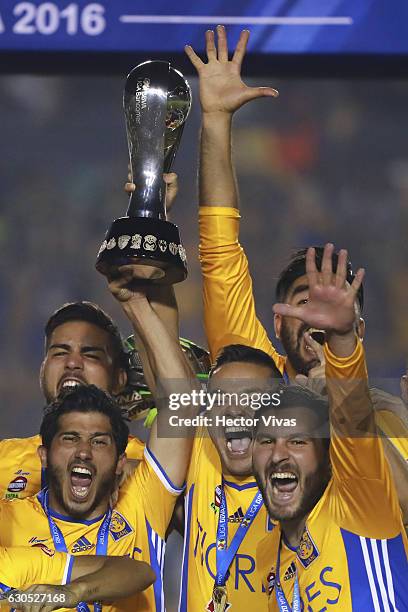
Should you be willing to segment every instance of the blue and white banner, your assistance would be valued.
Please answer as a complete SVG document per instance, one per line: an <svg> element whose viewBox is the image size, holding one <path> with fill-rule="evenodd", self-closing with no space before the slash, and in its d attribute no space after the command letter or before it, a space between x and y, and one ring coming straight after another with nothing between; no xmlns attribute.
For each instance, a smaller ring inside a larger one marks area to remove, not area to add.
<svg viewBox="0 0 408 612"><path fill-rule="evenodd" d="M227 25L232 48L242 28L248 28L252 31L249 53L268 54L408 54L408 2L404 0L265 0L208 0L204 2L192 2L188 0L148 0L101 0L94 2L87 0L22 1L16 0L2 0L0 4L0 51L68 51L160 53L180 53L187 42L200 51L203 47L203 32L221 23Z"/></svg>

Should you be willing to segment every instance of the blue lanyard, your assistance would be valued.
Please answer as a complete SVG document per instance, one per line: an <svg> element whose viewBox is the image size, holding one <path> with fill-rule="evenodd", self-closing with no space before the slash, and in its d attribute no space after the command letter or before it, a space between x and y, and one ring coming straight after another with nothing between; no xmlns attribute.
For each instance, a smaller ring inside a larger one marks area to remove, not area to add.
<svg viewBox="0 0 408 612"><path fill-rule="evenodd" d="M247 532L263 504L262 494L258 490L249 507L231 542L229 547L227 547L228 541L228 515L225 491L223 482L221 488L221 496L218 523L216 541L216 573L215 584L218 586L225 586L228 570Z"/></svg>
<svg viewBox="0 0 408 612"><path fill-rule="evenodd" d="M47 517L51 534L55 548L59 552L68 552L63 534L53 519L49 511L49 504L48 502L49 494L47 487L38 493L38 498ZM109 528L113 509L109 508L98 531L97 537L96 550L95 555L107 556ZM84 602L80 602L77 607L77 612L90 612L88 605ZM102 606L98 603L94 603L94 612L102 612Z"/></svg>
<svg viewBox="0 0 408 612"><path fill-rule="evenodd" d="M287 372L286 367L284 367L282 375L284 383L286 384L290 384L290 381L289 376Z"/></svg>
<svg viewBox="0 0 408 612"><path fill-rule="evenodd" d="M289 604L283 590L281 586L280 577L280 557L282 545L282 534L279 541L279 546L278 551L276 567L276 579L275 590L276 598L280 612L301 612L301 602L300 597L298 576L297 567L296 568L293 597L292 608Z"/></svg>

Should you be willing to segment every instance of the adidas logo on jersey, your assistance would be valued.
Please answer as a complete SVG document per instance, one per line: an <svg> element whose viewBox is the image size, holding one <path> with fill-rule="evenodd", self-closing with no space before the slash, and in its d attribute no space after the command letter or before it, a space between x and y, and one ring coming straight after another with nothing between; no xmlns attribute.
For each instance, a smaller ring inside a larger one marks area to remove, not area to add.
<svg viewBox="0 0 408 612"><path fill-rule="evenodd" d="M244 519L244 514L242 508L243 507L239 507L237 511L231 514L228 518L228 522L233 523L242 523Z"/></svg>
<svg viewBox="0 0 408 612"><path fill-rule="evenodd" d="M75 554L82 552L85 552L93 549L95 545L90 543L87 539L87 538L83 536L83 537L79 538L74 544L71 550L72 553Z"/></svg>
<svg viewBox="0 0 408 612"><path fill-rule="evenodd" d="M283 580L286 581L291 579L294 578L294 577L296 573L296 567L295 562L292 562L290 566L287 569L284 575Z"/></svg>

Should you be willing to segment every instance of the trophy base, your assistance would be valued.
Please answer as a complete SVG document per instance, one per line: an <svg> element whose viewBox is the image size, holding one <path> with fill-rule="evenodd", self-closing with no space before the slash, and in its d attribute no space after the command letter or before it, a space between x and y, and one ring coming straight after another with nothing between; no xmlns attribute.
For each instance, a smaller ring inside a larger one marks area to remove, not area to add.
<svg viewBox="0 0 408 612"><path fill-rule="evenodd" d="M134 265L137 278L131 283L174 284L182 281L187 277L186 256L185 251L180 241L180 236L177 226L167 221L156 218L142 217L123 217L115 220L108 231L98 253L96 264L96 269L107 277L115 275L118 267L126 265Z"/></svg>

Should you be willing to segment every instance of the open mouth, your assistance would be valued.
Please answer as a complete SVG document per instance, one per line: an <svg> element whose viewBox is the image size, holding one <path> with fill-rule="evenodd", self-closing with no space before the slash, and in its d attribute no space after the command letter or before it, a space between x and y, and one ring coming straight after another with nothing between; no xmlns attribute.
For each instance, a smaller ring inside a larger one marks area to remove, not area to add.
<svg viewBox="0 0 408 612"><path fill-rule="evenodd" d="M89 494L93 479L92 471L88 468L83 466L74 466L71 470L70 475L71 491L74 498L78 501L85 501Z"/></svg>
<svg viewBox="0 0 408 612"><path fill-rule="evenodd" d="M229 453L233 455L238 456L246 454L249 450L251 444L252 438L252 432L248 428L236 426L225 427L224 433L226 440L226 445Z"/></svg>
<svg viewBox="0 0 408 612"><path fill-rule="evenodd" d="M320 329L310 328L309 331L309 335L317 342L321 345L323 346L325 341L325 331Z"/></svg>
<svg viewBox="0 0 408 612"><path fill-rule="evenodd" d="M286 499L290 498L296 489L299 481L297 476L295 473L288 471L284 472L273 472L270 477L272 488L273 495L278 498Z"/></svg>
<svg viewBox="0 0 408 612"><path fill-rule="evenodd" d="M85 382L80 379L72 377L63 377L60 381L58 385L58 392L71 390L85 384Z"/></svg>

